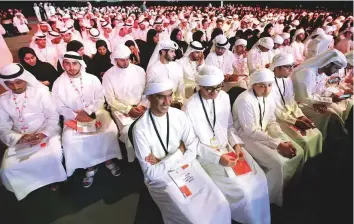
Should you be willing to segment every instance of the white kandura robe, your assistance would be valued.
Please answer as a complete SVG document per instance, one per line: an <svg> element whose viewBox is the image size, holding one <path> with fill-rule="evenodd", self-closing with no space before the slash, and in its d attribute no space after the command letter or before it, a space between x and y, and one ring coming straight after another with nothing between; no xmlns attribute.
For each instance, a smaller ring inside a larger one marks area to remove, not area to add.
<svg viewBox="0 0 354 224"><path fill-rule="evenodd" d="M146 41L148 31L150 30L147 27L145 30L141 30L140 28L138 29L134 31L133 31L132 35L135 40L139 39L145 41Z"/></svg>
<svg viewBox="0 0 354 224"><path fill-rule="evenodd" d="M173 97L173 101L177 101L182 103L184 102L185 94L184 86L183 73L183 69L181 65L176 62L171 61L167 64L162 64L160 60L158 60L148 68L147 73L147 82L149 82L153 77L158 76L166 76L174 83L173 92L174 92Z"/></svg>
<svg viewBox="0 0 354 224"><path fill-rule="evenodd" d="M20 19L15 16L13 19L13 24L18 30L21 34L26 33L30 32L29 31L29 29L27 25L27 19L24 18L24 17Z"/></svg>
<svg viewBox="0 0 354 224"><path fill-rule="evenodd" d="M315 100L320 100L321 97L327 97L331 95L331 92L328 92L326 87L327 77L324 73L320 74L318 72L318 68L312 68L308 69L303 69L296 72L292 74L291 78L294 86L295 98L304 114L314 122L316 126L321 132L324 138L328 136L334 136L339 134L337 133L343 133L338 130L328 130L328 125L332 119L338 120L344 129L344 121L341 117L346 115L339 114L340 110L336 111L335 108L337 108L338 103L332 103L329 105L327 105L327 112L323 113L318 112L313 108L313 104L320 103ZM345 106L344 113L349 114L350 108L349 104ZM340 103L346 103L346 101L342 102Z"/></svg>
<svg viewBox="0 0 354 224"><path fill-rule="evenodd" d="M293 41L290 45L292 47L294 60L295 60L295 64L300 64L305 60L304 53L305 50L304 45L302 42Z"/></svg>
<svg viewBox="0 0 354 224"><path fill-rule="evenodd" d="M214 182L224 194L230 205L232 219L241 223L261 223L263 224L270 223L270 213L268 189L267 184L267 180L263 171L246 150L242 150L244 154L244 157L252 169L252 173L245 174L237 177L231 167L223 167L219 162L221 155L231 151L228 146L228 142L232 147L237 144L243 144L242 140L235 134L233 123L229 96L224 91L220 91L215 101L216 119L215 134L219 144L219 152L212 148L210 141L213 137L213 132L206 118L198 93L195 93L186 103L183 109L191 121L195 131L202 144L209 148L200 148L198 161ZM212 104L212 100L206 100L202 98L210 121L213 125L214 119L214 113Z"/></svg>
<svg viewBox="0 0 354 224"><path fill-rule="evenodd" d="M41 49L39 48L37 44L33 47L33 48L39 60L43 61L41 62L46 62L50 64L55 68L57 68L57 65L59 57L58 49L55 46L51 45L47 45L45 48Z"/></svg>
<svg viewBox="0 0 354 224"><path fill-rule="evenodd" d="M133 162L135 158L135 154L131 143L128 136L128 132L130 125L134 122L135 118L130 118L128 114L133 106L137 106L141 105L149 108L149 104L144 94L143 96L146 80L145 72L142 68L138 66L133 64L129 64L128 68L123 69L116 66L111 67L105 74L102 79L102 84L105 90L105 96L106 100L110 107L112 111L112 116L118 125L118 127L120 134L120 140L124 142L127 150L127 156L129 162Z"/></svg>
<svg viewBox="0 0 354 224"><path fill-rule="evenodd" d="M98 78L90 74L81 71L83 87L83 93L81 92L80 77L72 79L75 86L83 96L85 103L90 105L85 109L80 97L70 82L70 80L67 73L65 72L54 82L52 90L53 99L57 106L59 113L64 116L64 121L76 119L77 113L74 111L84 110L89 114L96 113L97 120L102 123L102 127L95 133L89 134L77 133L72 129L68 127L64 127L62 138L62 142L65 158L67 174L71 176L76 168L86 168L94 166L98 164L114 158L122 159L122 156L118 142L118 132L117 127L107 111L103 110L104 98L104 90Z"/></svg>
<svg viewBox="0 0 354 224"><path fill-rule="evenodd" d="M247 57L243 57L245 56L243 54L239 55L238 56L235 52L233 55L233 64L232 62L233 70L233 74L237 75L245 75L249 76L249 71L247 63ZM249 77L243 76L241 76L237 82L236 82L235 86L238 86L247 89L249 84Z"/></svg>
<svg viewBox="0 0 354 224"><path fill-rule="evenodd" d="M233 74L233 66L232 68L233 62L233 55L231 51L227 50L225 50L224 54L220 56L216 55L216 53L214 52L210 52L206 58L205 60L205 64L208 65L212 65L217 67L223 71L224 75L229 74L229 75Z"/></svg>
<svg viewBox="0 0 354 224"><path fill-rule="evenodd" d="M40 149L24 148L25 151L19 152L13 155L9 155L9 149L6 149L1 166L1 178L2 182L7 189L15 193L18 200L22 200L31 192L37 189L52 183L64 181L67 177L62 162L63 157L62 152L60 138L59 116L51 99L50 92L45 89L35 88L28 86L26 91L28 99L26 107L23 110L24 123L28 128L26 132L22 134L21 131L22 126L19 117L13 98L13 93L9 91L0 96L0 140L11 148L25 147L16 144L24 134L39 133L44 133L47 137L43 142L47 143L47 147ZM18 104L21 109L24 101L25 93L20 94L16 94Z"/></svg>
<svg viewBox="0 0 354 224"><path fill-rule="evenodd" d="M292 81L290 78L276 78L279 88L279 90L276 84L277 83L273 83L272 92L272 96L274 99L276 106L276 114L277 122L280 126L283 132L286 134L302 147L304 150L304 163L308 158L312 158L314 157L322 152L322 148L323 138L321 132L317 128L313 129L306 130L306 135L302 136L299 132L291 128L291 127L295 125L297 118L305 116L299 107L294 98L294 93ZM282 93L285 103L285 107L282 99L281 95ZM284 87L282 79L284 81L285 87ZM279 91L280 88L281 94Z"/></svg>
<svg viewBox="0 0 354 224"><path fill-rule="evenodd" d="M273 54L271 51L265 52L261 52L261 50L256 46L252 48L248 53L247 59L248 67L250 74L251 74L256 70L260 68L265 68L267 64L269 64L271 63L273 58Z"/></svg>
<svg viewBox="0 0 354 224"><path fill-rule="evenodd" d="M189 55L185 57L180 58L182 59L177 60L177 62L183 69L183 73L185 89L185 98L187 99L194 94L194 91L197 86L196 81L196 75L198 75L199 71L204 67L205 63L204 63L199 66L198 67L197 61L190 61Z"/></svg>
<svg viewBox="0 0 354 224"><path fill-rule="evenodd" d="M153 199L156 203L161 211L164 223L169 224L231 224L231 217L229 205L223 194L213 182L196 159L198 148L203 146L201 146L198 139L195 134L192 126L184 112L174 108L169 108L169 117L170 127L169 134L168 155L166 156L151 122L148 111L138 120L133 129L134 146L137 158L144 174L145 183ZM175 183L169 176L168 172L177 169L185 164L189 165L190 169L194 170L198 176L202 179L203 183L199 190L189 197L185 198ZM167 126L166 114L160 117L152 115L161 138L166 146ZM161 161L156 164L152 165L144 160L151 153ZM186 148L184 155L178 148L182 140Z"/></svg>
<svg viewBox="0 0 354 224"><path fill-rule="evenodd" d="M273 98L269 96L265 98L265 108L264 108L262 96L256 98L251 89L240 94L233 105L232 110L234 122L234 126L239 137L243 140L246 149L264 170L267 178L270 202L281 206L283 202L283 190L287 183L291 180L303 158L304 152L302 148L285 134L282 131L276 122L275 111L275 106ZM296 156L291 159L281 156L276 149L280 143L286 141L291 141L292 145L296 148ZM261 107L261 113L265 112L262 122L263 131L260 124L260 115L259 104Z"/></svg>

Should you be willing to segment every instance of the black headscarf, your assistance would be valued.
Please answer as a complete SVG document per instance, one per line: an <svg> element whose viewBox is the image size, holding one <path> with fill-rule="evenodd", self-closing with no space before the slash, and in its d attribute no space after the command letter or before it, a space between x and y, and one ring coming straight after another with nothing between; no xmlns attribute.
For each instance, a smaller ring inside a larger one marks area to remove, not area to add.
<svg viewBox="0 0 354 224"><path fill-rule="evenodd" d="M37 80L42 81L49 81L50 85L48 87L51 89L54 82L59 75L58 73L52 65L46 62L42 62L37 56L35 52L32 48L27 47L23 47L19 49L18 54L20 61L21 65L28 71L35 76ZM31 54L36 57L37 60L35 65L33 66L30 65L26 63L24 59L26 54Z"/></svg>
<svg viewBox="0 0 354 224"><path fill-rule="evenodd" d="M270 23L266 25L263 32L261 33L260 38L267 37L271 37L271 35L268 31L269 27L270 28L274 26Z"/></svg>
<svg viewBox="0 0 354 224"><path fill-rule="evenodd" d="M97 52L93 57L92 60L93 64L94 74L95 75L102 81L102 77L101 73L103 72L103 73L105 72L113 66L111 63L111 61L110 57L111 53L108 48L107 43L103 40L99 40L96 42L96 46ZM104 46L107 50L106 54L104 55L99 54L98 49L100 47L101 47Z"/></svg>
<svg viewBox="0 0 354 224"><path fill-rule="evenodd" d="M156 46L156 44L153 39L157 32L155 29L150 29L147 33L147 37L146 42L140 49L140 45L139 47L140 51L140 66L146 70L147 66Z"/></svg>
<svg viewBox="0 0 354 224"><path fill-rule="evenodd" d="M80 48L84 47L82 43L76 40L74 40L70 41L67 45L66 50L68 51L72 51L77 52L81 49Z"/></svg>
<svg viewBox="0 0 354 224"><path fill-rule="evenodd" d="M156 44L153 40L154 37L156 36L157 32L155 29L150 29L147 33L147 38L146 40L147 44L152 45L153 45L155 48Z"/></svg>
<svg viewBox="0 0 354 224"><path fill-rule="evenodd" d="M180 29L177 28L175 29L171 32L170 39L178 44L179 48L179 49L176 50L176 55L175 60L177 60L183 57L183 55L186 51L188 47L188 46L187 42L179 40L177 40L177 35L179 31L180 33Z"/></svg>

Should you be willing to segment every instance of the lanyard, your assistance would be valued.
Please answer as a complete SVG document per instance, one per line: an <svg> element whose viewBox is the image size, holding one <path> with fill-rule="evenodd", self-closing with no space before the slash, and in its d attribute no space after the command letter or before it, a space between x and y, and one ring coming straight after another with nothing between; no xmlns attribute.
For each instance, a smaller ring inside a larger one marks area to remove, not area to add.
<svg viewBox="0 0 354 224"><path fill-rule="evenodd" d="M149 111L149 115L153 125L155 131L162 147L163 147L163 149L166 155L168 154L168 151L167 151L169 144L169 118L168 111L166 115L167 117L167 134L166 138L167 148L165 147L164 143L163 143L158 131L155 123L150 110Z"/></svg>
<svg viewBox="0 0 354 224"><path fill-rule="evenodd" d="M281 91L277 81L277 79L275 76L275 81L278 88L279 92L281 96L281 98L283 102L285 108L286 103L285 105L285 101L284 96L285 94L285 83L283 77L282 79L284 91L282 94Z"/></svg>
<svg viewBox="0 0 354 224"><path fill-rule="evenodd" d="M261 106L259 102L256 94L254 90L253 91L253 92L257 100L259 109L259 118L260 116L259 121L260 125L262 130L263 130L263 126L262 123L265 113L265 99L263 96L263 103L264 107L263 116L262 113Z"/></svg>
<svg viewBox="0 0 354 224"><path fill-rule="evenodd" d="M22 126L21 128L22 132L26 132L26 131L28 128L24 123L23 111L27 104L28 97L27 96L27 92L25 92L24 98L24 102L23 102L21 110L18 104L16 99L18 98L13 94L13 98L16 108L16 110L18 113L19 120Z"/></svg>
<svg viewBox="0 0 354 224"><path fill-rule="evenodd" d="M205 106L202 99L200 92L198 92L199 96L203 109L204 112L209 125L211 127L213 134L214 137L215 135L215 131L214 131L216 120L215 105L214 99L213 102L213 107L214 117L213 126L211 123L209 119L208 115L206 111Z"/></svg>
<svg viewBox="0 0 354 224"><path fill-rule="evenodd" d="M76 86L75 86L72 78L68 78L70 79L70 82L75 90L79 96L85 108L87 108L92 102L92 100L89 104L85 104L85 99L84 101L83 94L84 94L83 89L82 76L80 76L80 86L81 94L80 92Z"/></svg>

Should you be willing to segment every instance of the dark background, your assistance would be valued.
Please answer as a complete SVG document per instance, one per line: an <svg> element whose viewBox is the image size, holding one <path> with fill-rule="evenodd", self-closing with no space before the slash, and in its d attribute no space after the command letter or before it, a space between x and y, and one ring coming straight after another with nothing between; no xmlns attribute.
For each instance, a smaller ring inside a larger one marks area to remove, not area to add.
<svg viewBox="0 0 354 224"><path fill-rule="evenodd" d="M312 10L321 9L329 9L329 11L338 12L338 11L349 12L353 12L353 1L287 1L224 1L224 5L228 4L228 3L244 5L245 6L255 6L257 5L263 8L267 7L271 8L275 8L314 9ZM0 9L15 8L22 8L25 16L34 16L33 5L34 2L40 3L37 1L5 1L0 3ZM147 1L147 7L155 5L194 5L207 6L210 2L214 6L220 6L221 2L219 1L210 1L212 2L204 1ZM90 1L93 7L101 6L114 5L127 5L134 4L140 6L142 1L115 1ZM64 7L76 6L78 7L87 5L86 1L48 1L55 4L55 6Z"/></svg>

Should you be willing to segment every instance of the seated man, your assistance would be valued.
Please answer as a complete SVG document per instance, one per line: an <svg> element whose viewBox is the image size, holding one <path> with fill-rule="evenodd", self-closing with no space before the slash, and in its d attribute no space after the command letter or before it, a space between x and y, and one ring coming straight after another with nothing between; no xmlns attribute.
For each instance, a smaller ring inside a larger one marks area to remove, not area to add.
<svg viewBox="0 0 354 224"><path fill-rule="evenodd" d="M0 96L0 140L9 147L6 151L1 166L1 176L2 182L7 189L15 193L18 200L21 200L31 192L46 185L66 180L67 177L62 162L62 152L60 138L59 116L53 103L48 88L43 85L31 74L18 64L9 64L0 71L0 80L9 90Z"/></svg>
<svg viewBox="0 0 354 224"><path fill-rule="evenodd" d="M214 182L224 194L230 205L232 218L234 220L241 223L270 223L270 214L268 190L266 177L263 171L248 153L246 150L242 149L243 143L241 139L235 134L228 94L221 90L224 78L223 72L215 66L210 66L206 65L200 72L197 81L199 88L199 92L195 93L186 103L183 108L187 115L190 119L196 133L202 144L210 148L207 152L204 148L199 153L198 161ZM236 160L227 154L235 151L239 160L245 160L254 172L248 175L236 174L232 168Z"/></svg>
<svg viewBox="0 0 354 224"><path fill-rule="evenodd" d="M322 146L323 138L321 132L314 126L313 122L304 115L295 100L292 81L289 77L293 70L294 62L293 55L285 53L280 53L274 57L270 69L274 71L276 85L272 90L272 97L274 98L276 106L276 115L277 121L283 132L291 138L304 149L304 163L309 158L311 158L322 152Z"/></svg>
<svg viewBox="0 0 354 224"><path fill-rule="evenodd" d="M105 97L112 111L112 115L116 122L121 135L120 140L124 142L127 150L128 161L133 162L135 158L135 154L132 145L128 138L128 131L130 126L136 118L142 116L149 104L143 94L145 86L145 73L142 68L129 62L129 57L131 52L129 48L122 44L117 44L116 48L111 57L114 61L114 66L107 71L103 77L103 86L105 90Z"/></svg>
<svg viewBox="0 0 354 224"><path fill-rule="evenodd" d="M341 98L329 90L334 88L327 88L331 83L329 76L333 75L341 69L347 67L347 61L345 56L336 49L327 51L308 60L296 68L291 76L294 87L295 99L299 104L304 114L315 123L316 127L321 131L324 138L330 137L331 138L345 134L344 123L353 104L343 98ZM329 128L329 124L334 124L335 122L336 129L332 128Z"/></svg>
<svg viewBox="0 0 354 224"><path fill-rule="evenodd" d="M192 41L189 46L186 52L181 59L177 60L177 63L179 63L183 69L183 74L185 86L185 96L187 100L193 94L196 87L196 82L195 78L199 71L204 65L204 57L203 53L204 49L201 43L197 41Z"/></svg>
<svg viewBox="0 0 354 224"><path fill-rule="evenodd" d="M136 156L140 164L145 177L145 183L153 199L156 203L161 211L163 219L165 223L198 224L214 223L231 224L231 218L230 209L227 201L222 193L202 168L196 158L199 147L203 147L199 142L189 121L184 112L174 108L170 108L174 85L172 81L160 76L152 79L147 85L145 92L150 102L150 109L138 120L133 128L133 139Z"/></svg>
<svg viewBox="0 0 354 224"><path fill-rule="evenodd" d="M268 69L263 68L255 71L250 76L250 89L240 94L234 103L232 108L234 123L234 127L244 143L247 150L264 170L267 178L270 198L270 202L280 206L283 204L283 191L288 182L291 180L303 158L303 149L282 132L275 118L275 106L273 98L269 96L274 80L274 74Z"/></svg>
<svg viewBox="0 0 354 224"><path fill-rule="evenodd" d="M173 95L173 101L171 105L172 107L181 108L185 97L185 92L183 76L183 67L178 63L173 61L176 56L175 52L178 48L178 45L174 41L168 40L164 40L166 41L161 41L157 44L153 53L149 61L147 72L147 82L156 76L162 76L167 78L173 81L174 85L173 90L174 94Z"/></svg>
<svg viewBox="0 0 354 224"><path fill-rule="evenodd" d="M270 64L272 61L273 54L272 50L274 47L274 42L272 38L270 37L263 37L258 40L256 44L254 44L252 48L249 52L247 56L247 61L250 74L254 72L256 70L262 68L268 68Z"/></svg>
<svg viewBox="0 0 354 224"><path fill-rule="evenodd" d="M121 173L119 167L112 163L111 159L115 158L122 159L120 148L118 142L118 131L108 112L103 109L104 99L104 90L99 80L96 76L86 73L85 68L86 66L81 56L75 52L70 51L65 54L61 60L62 66L65 71L54 83L52 91L53 99L57 106L59 113L64 116L64 122L75 121L76 124L93 122L95 118L101 123L101 127L94 133L85 134L66 126L63 131L63 147L67 172L68 176L72 175L75 169L80 168L87 168L86 176L83 180L83 186L87 188L91 186L95 174L98 169L93 167L100 163L105 162L107 168L111 171L112 175L117 176Z"/></svg>

